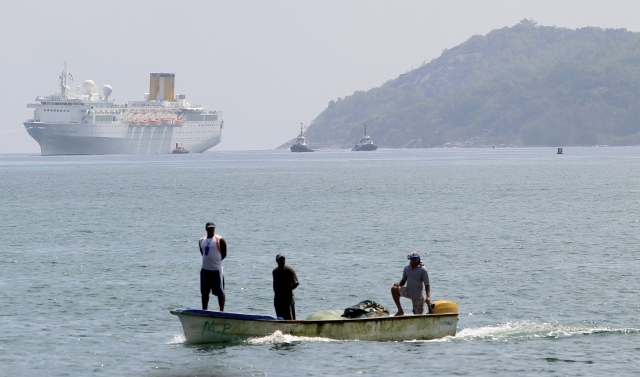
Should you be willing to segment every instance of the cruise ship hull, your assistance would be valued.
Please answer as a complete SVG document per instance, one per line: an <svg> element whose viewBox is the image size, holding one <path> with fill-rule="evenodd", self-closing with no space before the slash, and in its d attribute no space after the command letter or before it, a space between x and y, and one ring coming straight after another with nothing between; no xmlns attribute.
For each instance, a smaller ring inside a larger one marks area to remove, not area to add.
<svg viewBox="0 0 640 377"><path fill-rule="evenodd" d="M209 127L205 130L200 124L186 124L180 127L174 126L133 126L121 123L104 126L98 126L82 124L69 124L34 122L23 122L28 134L39 143L42 155L98 155L121 154L171 154L178 144L190 153L201 153L213 147L219 143L221 138L221 128L219 123Z"/></svg>

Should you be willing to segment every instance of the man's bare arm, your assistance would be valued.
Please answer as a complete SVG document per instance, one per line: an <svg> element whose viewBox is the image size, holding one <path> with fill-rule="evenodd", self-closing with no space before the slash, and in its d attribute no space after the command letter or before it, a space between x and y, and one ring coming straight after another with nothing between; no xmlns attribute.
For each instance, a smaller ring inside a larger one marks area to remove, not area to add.
<svg viewBox="0 0 640 377"><path fill-rule="evenodd" d="M222 237L219 242L220 242L220 247L221 257L223 261L226 258L227 254L227 247L226 242Z"/></svg>

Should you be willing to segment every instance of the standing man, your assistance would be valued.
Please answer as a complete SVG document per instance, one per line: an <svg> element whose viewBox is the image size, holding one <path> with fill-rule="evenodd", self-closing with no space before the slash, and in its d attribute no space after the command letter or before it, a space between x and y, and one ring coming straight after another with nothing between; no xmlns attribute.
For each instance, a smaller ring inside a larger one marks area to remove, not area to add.
<svg viewBox="0 0 640 377"><path fill-rule="evenodd" d="M220 236L215 233L215 224L212 222L208 222L205 227L207 235L199 240L199 247L202 258L202 268L200 274L200 289L202 297L202 309L207 311L209 299L209 292L218 297L220 312L224 311L225 302L223 269L222 262L227 256L227 246L225 240Z"/></svg>
<svg viewBox="0 0 640 377"><path fill-rule="evenodd" d="M295 271L290 267L285 265L285 256L279 253L276 257L276 261L278 265L273 271L273 276L274 304L277 317L281 317L285 320L295 320L295 304L293 292L298 286L299 284Z"/></svg>
<svg viewBox="0 0 640 377"><path fill-rule="evenodd" d="M398 309L396 316L403 316L404 312L400 303L400 297L408 298L412 300L413 308L413 314L423 314L424 310L424 305L426 302L428 309L430 306L430 287L428 273L421 261L418 251L413 251L408 257L411 263L404 268L402 279L399 283L395 283L391 289L393 299ZM426 300L424 295L426 289ZM406 287L403 286L407 283Z"/></svg>

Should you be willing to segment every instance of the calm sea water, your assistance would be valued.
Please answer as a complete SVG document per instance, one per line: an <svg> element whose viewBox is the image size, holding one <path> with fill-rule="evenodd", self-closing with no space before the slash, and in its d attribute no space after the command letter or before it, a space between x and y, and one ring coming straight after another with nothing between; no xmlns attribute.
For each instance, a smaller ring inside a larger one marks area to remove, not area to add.
<svg viewBox="0 0 640 377"><path fill-rule="evenodd" d="M0 155L0 376L211 376L440 375L629 375L639 372L640 349L640 148L567 148L561 157L551 148L534 149L462 149L382 150L372 153L322 151L311 154L293 154L286 151L220 152L179 156L112 156L50 157L19 155ZM271 277L276 253L284 253L302 283L296 292L298 318L322 309L342 309L367 298L393 308L389 287L400 279L409 251L420 250L430 273L433 298L455 300L461 307L457 337L427 342L366 342L300 338L277 334L230 346L186 344L179 320L168 311L180 307L200 307L198 242L207 221L214 221L230 247L225 263L228 311L273 315Z"/></svg>

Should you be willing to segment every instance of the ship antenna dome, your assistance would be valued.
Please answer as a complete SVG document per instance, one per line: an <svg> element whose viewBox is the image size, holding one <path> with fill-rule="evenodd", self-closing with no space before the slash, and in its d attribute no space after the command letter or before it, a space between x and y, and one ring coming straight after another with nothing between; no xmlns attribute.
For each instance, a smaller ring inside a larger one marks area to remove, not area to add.
<svg viewBox="0 0 640 377"><path fill-rule="evenodd" d="M85 80L83 83L83 89L85 93L89 94L93 93L93 92L95 88L95 83L91 80Z"/></svg>

